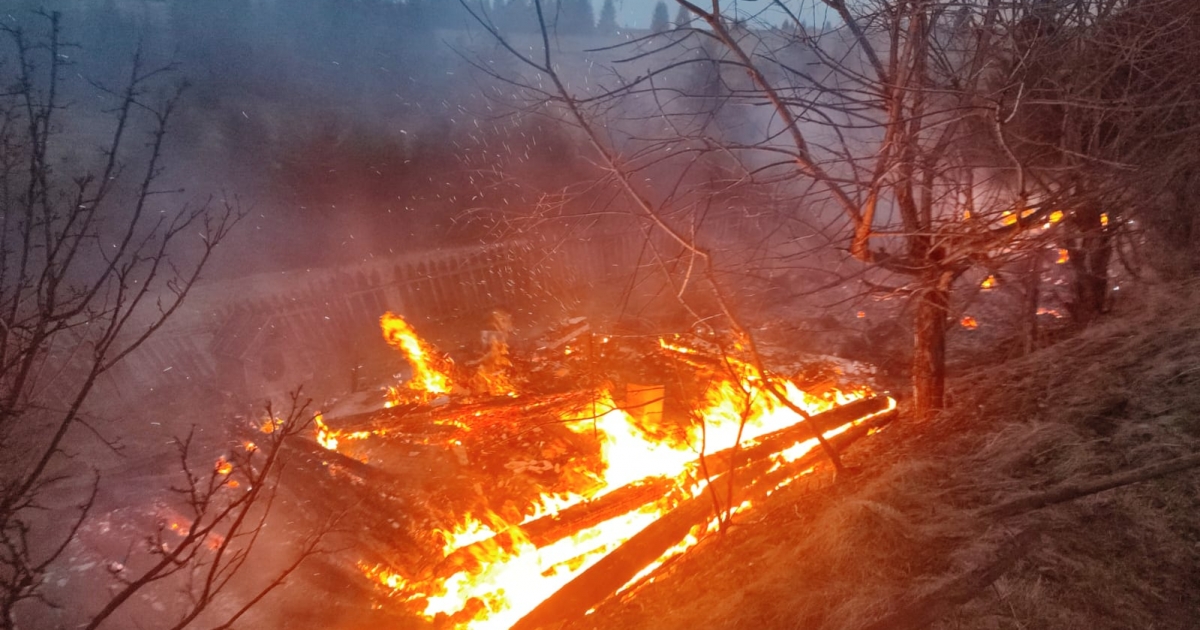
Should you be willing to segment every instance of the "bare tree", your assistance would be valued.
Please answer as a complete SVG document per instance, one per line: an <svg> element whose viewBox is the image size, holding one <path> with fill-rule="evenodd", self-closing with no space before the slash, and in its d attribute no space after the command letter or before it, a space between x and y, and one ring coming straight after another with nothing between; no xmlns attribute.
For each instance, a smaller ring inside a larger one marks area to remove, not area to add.
<svg viewBox="0 0 1200 630"><path fill-rule="evenodd" d="M1061 5L1042 3L1024 14L1018 23L1011 56L1003 61L1006 67L1025 66L1024 81L1004 86L1003 97L1013 104L1014 123L1007 129L1013 150L1048 173L1069 195L1068 216L1060 242L1069 255L1072 274L1070 313L1078 324L1090 323L1106 309L1110 293L1109 266L1114 256L1130 249L1118 243L1154 242L1148 253L1168 275L1195 273L1197 233L1191 201L1198 158L1195 104L1200 96L1200 83L1189 69L1200 61L1200 50L1193 44L1200 30L1200 5L1174 0L1136 2L1095 0ZM1136 225L1139 218L1154 231L1150 235Z"/></svg>
<svg viewBox="0 0 1200 630"><path fill-rule="evenodd" d="M826 238L821 250L839 249L857 261L871 291L909 299L915 322L912 368L915 412L925 418L944 406L946 339L952 288L973 268L995 269L1045 249L1063 185L1034 168L1012 148L1006 127L1013 123L1014 105L1003 100L1005 87L1023 82L1026 66L1014 66L1008 76L999 76L996 62L1012 48L1023 2L997 0L950 3L923 0L848 4L837 0L818 3L839 16L842 27L818 34L807 32L799 14L782 1L774 4L791 15L795 29L752 28L719 1L703 5L676 0L701 25L665 43L648 39L622 44L623 56L610 67L617 79L607 87L585 91L560 80L547 43L544 57L518 55L539 79L548 77L551 87L529 90L565 111L566 119L581 129L614 182L632 202L635 214L673 241L701 269L710 264L711 286L728 321L740 319L728 292L745 261L711 249L697 219L724 200L714 191L747 186L764 191L777 225L805 224ZM704 189L680 192L689 182L672 174L721 163L725 172ZM643 122L656 117L663 125L639 127L634 139L620 137L613 115ZM713 78L690 86L670 77L705 67ZM735 133L719 124L722 109L743 122ZM648 185L646 173L670 177L674 184ZM622 75L621 68L647 66L648 72ZM710 103L684 112L679 102ZM639 100L644 107L614 105Z"/></svg>
<svg viewBox="0 0 1200 630"><path fill-rule="evenodd" d="M123 566L116 576L121 586L102 609L92 615L86 626L90 630L99 627L135 594L162 581L178 578L190 603L177 619L162 626L174 630L186 628L226 591L250 558L264 532L263 527L270 513L282 466L284 442L309 429L312 419L308 402L295 392L286 415L278 417L270 404L266 407L267 419L261 429L263 437L219 459L207 470L195 470L191 455L192 436L175 441L184 483L172 488L186 514L186 523L161 523L157 531L146 538L147 545L138 570ZM292 559L245 600L218 628L228 628L286 580L305 560L317 552L320 542L333 525L331 521L301 542Z"/></svg>
<svg viewBox="0 0 1200 630"><path fill-rule="evenodd" d="M140 53L134 56L125 85L117 90L95 85L113 104L111 130L94 170L77 166L84 158L73 152L62 88L71 48L62 41L59 14L39 14L44 28L28 29L11 20L1 25L7 49L3 64L5 92L0 93L0 312L0 628L15 628L24 612L39 605L57 606L44 592L45 577L78 534L96 503L101 474L86 469L88 451L113 447L86 406L104 375L163 327L181 305L216 249L243 214L234 205L205 203L168 209L159 181L163 170L163 141L184 86L169 83L173 67L148 65ZM86 627L98 627L135 594L148 585L185 572L197 579L192 606L175 625L182 628L207 607L242 566L259 533L277 479L282 442L306 426L306 405L295 397L291 411L252 449L199 469L189 456L190 439L180 442L180 464L185 482L176 490L192 516L181 539L169 539L162 530L148 538L148 564L135 558L109 569L122 585L109 604L89 616ZM69 496L81 476L90 488L67 522L42 517L56 497ZM316 548L312 541L299 554L306 558Z"/></svg>
<svg viewBox="0 0 1200 630"><path fill-rule="evenodd" d="M946 343L955 290L974 290L986 276L1021 278L1026 347L1033 348L1042 263L1049 248L1061 247L1070 254L1075 319L1086 325L1102 310L1108 294L1107 269L1132 208L1154 206L1148 216L1192 225L1185 206L1193 181L1196 82L1188 75L1197 7L1178 0L1053 3L1039 0L967 0L773 1L774 9L790 15L792 29L760 27L727 3L675 1L698 25L670 36L632 41L591 53L612 55L599 82L585 86L563 80L563 57L555 58L543 33L543 53L526 54L501 41L526 68L525 77L499 77L521 86L546 112L576 126L648 235L660 234L676 250L649 248L682 300L705 276L721 315L747 335L736 289L754 269L766 271L761 259L722 246L712 220L733 197L756 200L777 231L761 240L796 260L803 254L822 261L781 270L794 275L845 263L830 254L843 252L857 267L830 279L828 286L861 281L876 296L898 298L910 307L914 331L911 369L916 416L929 417L945 405ZM838 16L836 26L813 34L801 18L818 8ZM1182 139L1170 153L1154 148ZM818 244L801 247L797 234Z"/></svg>

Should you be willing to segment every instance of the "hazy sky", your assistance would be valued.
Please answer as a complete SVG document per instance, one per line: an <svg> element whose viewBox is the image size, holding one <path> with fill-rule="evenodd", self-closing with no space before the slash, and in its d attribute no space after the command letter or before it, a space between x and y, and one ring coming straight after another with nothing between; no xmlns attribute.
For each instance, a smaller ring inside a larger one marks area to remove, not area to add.
<svg viewBox="0 0 1200 630"><path fill-rule="evenodd" d="M648 28L654 7L658 0L615 0L618 11L618 23L635 28ZM772 23L777 24L785 19L785 14L776 8L770 8L771 0L724 0L731 8L735 5L740 12L750 14L762 14ZM799 16L807 22L819 22L825 19L823 13L815 20L811 8ZM679 6L672 0L666 0L669 15L673 19ZM805 2L798 0L791 0L786 3L794 9L802 5L811 6L812 2ZM594 13L597 17L604 0L591 0L594 8ZM710 3L701 3L702 7Z"/></svg>

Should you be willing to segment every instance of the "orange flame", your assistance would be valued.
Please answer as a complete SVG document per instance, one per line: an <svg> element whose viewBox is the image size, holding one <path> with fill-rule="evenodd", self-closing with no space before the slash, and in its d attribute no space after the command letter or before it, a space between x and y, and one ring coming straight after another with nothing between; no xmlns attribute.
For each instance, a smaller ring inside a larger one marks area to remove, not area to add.
<svg viewBox="0 0 1200 630"><path fill-rule="evenodd" d="M1051 212L1046 223L1043 225L1043 229L1049 229L1053 225L1061 222L1064 217L1064 213L1060 210L1056 210Z"/></svg>
<svg viewBox="0 0 1200 630"><path fill-rule="evenodd" d="M348 432L330 428L324 421L323 414L319 412L314 415L314 437L320 445L328 450L337 451L341 440L362 440L374 435L383 435L387 433L384 429L373 431L360 431Z"/></svg>
<svg viewBox="0 0 1200 630"><path fill-rule="evenodd" d="M974 317L968 316L963 316L959 324L964 328L969 330L973 330L978 328L978 321Z"/></svg>
<svg viewBox="0 0 1200 630"><path fill-rule="evenodd" d="M474 544L469 550L479 564L448 577L423 583L411 582L387 567L360 565L360 570L372 581L403 596L430 619L444 614L456 628L507 628L596 562L667 513L683 498L694 497L707 486L697 473L698 456L751 441L805 420L764 389L762 376L749 365L727 357L727 365L733 366L737 378L716 379L708 388L684 439L664 440L648 437L639 420L618 405L609 391L600 391L590 403L562 415L566 427L579 434L598 436L604 467L593 485L576 494L546 495L526 522L648 478L673 479L678 492L542 547L535 546L514 526L493 515L467 519L445 535L444 555ZM793 404L811 415L863 397L870 392L864 388L849 393L832 389L820 396L805 392L787 380L773 382ZM638 581L670 557L691 548L707 530L699 527L630 582ZM800 442L776 457L777 466L793 461L817 446L816 438ZM696 350L663 340L659 343L667 350L691 356ZM511 535L512 544L501 544L491 539L502 530ZM829 431L830 436L850 428L862 418ZM750 503L744 503L733 510L746 509Z"/></svg>
<svg viewBox="0 0 1200 630"><path fill-rule="evenodd" d="M227 460L222 456L216 461L215 470L219 475L229 475L233 469L233 464Z"/></svg>
<svg viewBox="0 0 1200 630"><path fill-rule="evenodd" d="M994 288L997 284L997 280L994 275L990 275L981 283L980 287L985 290Z"/></svg>
<svg viewBox="0 0 1200 630"><path fill-rule="evenodd" d="M501 335L494 335L488 339L488 352L482 360L477 370L472 385L474 390L487 393L493 396L517 396L516 390L509 376L512 365L509 355L509 349L507 343Z"/></svg>
<svg viewBox="0 0 1200 630"><path fill-rule="evenodd" d="M417 335L415 330L401 317L391 312L386 312L380 319L381 328L386 341L405 355L413 370L413 376L408 385L409 389L418 392L435 395L448 393L451 387L446 361L438 357L437 353Z"/></svg>
<svg viewBox="0 0 1200 630"><path fill-rule="evenodd" d="M329 450L336 451L339 443L336 434L323 422L323 414L317 413L314 417L314 423L315 437L318 443L323 447Z"/></svg>

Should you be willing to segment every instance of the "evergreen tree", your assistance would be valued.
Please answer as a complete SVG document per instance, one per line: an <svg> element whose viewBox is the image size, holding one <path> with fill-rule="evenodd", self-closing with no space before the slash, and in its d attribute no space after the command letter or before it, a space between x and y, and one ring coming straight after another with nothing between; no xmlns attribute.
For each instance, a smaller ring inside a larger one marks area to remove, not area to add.
<svg viewBox="0 0 1200 630"><path fill-rule="evenodd" d="M670 25L668 10L664 1L660 0L656 5L653 12L651 21L650 30L655 33L661 33L667 31Z"/></svg>
<svg viewBox="0 0 1200 630"><path fill-rule="evenodd" d="M601 10L597 29L601 35L612 35L616 33L618 29L614 0L604 0Z"/></svg>
<svg viewBox="0 0 1200 630"><path fill-rule="evenodd" d="M558 27L558 33L581 35L591 34L595 29L595 20L590 0L559 0L557 9Z"/></svg>
<svg viewBox="0 0 1200 630"><path fill-rule="evenodd" d="M692 22L692 14L685 6L680 5L674 20L674 25L676 29L684 29L690 27Z"/></svg>
<svg viewBox="0 0 1200 630"><path fill-rule="evenodd" d="M496 0L493 19L498 28L504 32L531 32L536 28L537 19L534 7L527 0Z"/></svg>

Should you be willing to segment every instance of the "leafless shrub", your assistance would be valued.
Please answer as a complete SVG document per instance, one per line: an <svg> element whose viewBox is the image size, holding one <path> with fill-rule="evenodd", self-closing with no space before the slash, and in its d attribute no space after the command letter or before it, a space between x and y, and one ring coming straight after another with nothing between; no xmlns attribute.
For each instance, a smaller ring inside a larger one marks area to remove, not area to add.
<svg viewBox="0 0 1200 630"><path fill-rule="evenodd" d="M185 86L170 83L173 66L149 66L141 54L134 56L125 85L117 89L94 85L111 103L112 128L93 171L81 166L62 96L70 46L62 40L59 14L44 13L33 32L10 19L0 25L5 44L3 90L0 94L0 260L0 628L15 628L24 615L39 606L61 606L45 594L45 578L86 524L97 501L101 475L93 468L88 490L67 522L44 518L48 505L70 494L69 487L88 476L85 463L89 449L113 447L102 426L86 413L86 404L104 374L161 329L182 304L216 249L244 213L235 205L206 203L171 207L162 201L163 139ZM178 442L183 483L175 489L189 513L186 535L169 537L162 528L148 539L149 562L125 562L109 570L122 585L103 609L85 613L89 629L102 625L137 592L167 577L187 575L191 605L167 626L184 628L212 603L241 570L260 536L280 470L281 444L306 426L307 404L296 395L289 410L254 449L231 456L212 469L198 468L190 454L191 438ZM284 577L316 549L317 536L301 545L297 560L229 617L226 628L281 583Z"/></svg>

